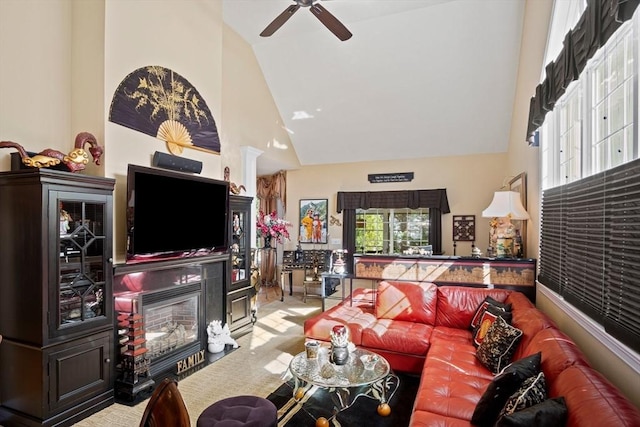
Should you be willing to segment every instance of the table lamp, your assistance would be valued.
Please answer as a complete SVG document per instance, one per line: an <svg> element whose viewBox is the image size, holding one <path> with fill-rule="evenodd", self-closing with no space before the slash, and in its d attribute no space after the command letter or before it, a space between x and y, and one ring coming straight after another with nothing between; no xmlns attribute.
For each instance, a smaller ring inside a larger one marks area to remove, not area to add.
<svg viewBox="0 0 640 427"><path fill-rule="evenodd" d="M495 248L497 258L512 257L514 254L514 247L513 240L515 236L515 228L511 222L512 219L521 220L527 220L531 218L522 204L520 193L513 191L496 191L491 203L482 213L482 217L497 218L492 223L490 230L490 235L489 248Z"/></svg>

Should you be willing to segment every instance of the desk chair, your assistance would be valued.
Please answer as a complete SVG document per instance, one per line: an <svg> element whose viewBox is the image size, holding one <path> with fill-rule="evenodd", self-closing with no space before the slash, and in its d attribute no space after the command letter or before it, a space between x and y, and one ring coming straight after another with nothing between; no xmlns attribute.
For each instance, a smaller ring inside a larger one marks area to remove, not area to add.
<svg viewBox="0 0 640 427"><path fill-rule="evenodd" d="M311 264L305 264L304 270L303 291L303 302L306 303L307 297L314 297L323 298L322 281L319 269L317 263ZM308 293L310 288L316 288L320 290L320 294L312 293L313 294Z"/></svg>
<svg viewBox="0 0 640 427"><path fill-rule="evenodd" d="M167 378L165 378L154 391L145 409L140 425L140 427L190 427L190 418L184 401L177 387L177 381Z"/></svg>

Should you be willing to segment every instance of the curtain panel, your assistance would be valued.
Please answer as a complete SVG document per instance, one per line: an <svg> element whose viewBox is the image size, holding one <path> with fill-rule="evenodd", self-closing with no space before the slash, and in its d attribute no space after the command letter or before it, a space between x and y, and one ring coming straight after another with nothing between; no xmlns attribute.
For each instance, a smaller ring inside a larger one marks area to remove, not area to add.
<svg viewBox="0 0 640 427"><path fill-rule="evenodd" d="M575 27L568 32L564 39L564 47L556 59L545 67L545 79L535 88L535 96L531 97L526 139L530 145L538 145L535 135L536 131L543 123L547 112L552 111L556 102L565 92L570 83L579 78L587 63L625 21L631 19L640 2L640 0L588 0L586 8Z"/></svg>
<svg viewBox="0 0 640 427"><path fill-rule="evenodd" d="M259 200L259 210L265 213L277 212L278 206L278 199L282 200L282 206L286 207L286 172L282 171L270 176L262 176L257 178L257 196Z"/></svg>
<svg viewBox="0 0 640 427"><path fill-rule="evenodd" d="M367 192L337 192L337 213L343 213L343 243L347 252L346 261L349 266L353 266L353 255L355 251L355 228L356 209L367 209L371 208L390 209L410 208L409 209L430 208L429 216L431 222L429 239L433 246L434 253L441 253L442 245L441 214L450 213L446 189L434 189L432 190L414 190Z"/></svg>

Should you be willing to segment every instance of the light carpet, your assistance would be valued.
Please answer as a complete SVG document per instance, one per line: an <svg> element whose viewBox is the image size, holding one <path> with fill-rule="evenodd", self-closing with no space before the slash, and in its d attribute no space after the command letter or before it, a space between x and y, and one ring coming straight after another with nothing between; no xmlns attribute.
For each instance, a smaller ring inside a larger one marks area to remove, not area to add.
<svg viewBox="0 0 640 427"><path fill-rule="evenodd" d="M301 302L301 295L296 293L292 296L285 295L284 302L275 297L273 288L262 288L258 297L258 318L252 332L238 339L239 348L210 365L179 381L178 388L185 402L190 415L192 426L195 426L199 414L212 403L224 398L240 395L253 395L266 397L283 383L283 377L293 356L304 350L303 320L320 313L320 299L307 299L307 303ZM83 427L138 427L148 399L133 407L116 403L74 425Z"/></svg>

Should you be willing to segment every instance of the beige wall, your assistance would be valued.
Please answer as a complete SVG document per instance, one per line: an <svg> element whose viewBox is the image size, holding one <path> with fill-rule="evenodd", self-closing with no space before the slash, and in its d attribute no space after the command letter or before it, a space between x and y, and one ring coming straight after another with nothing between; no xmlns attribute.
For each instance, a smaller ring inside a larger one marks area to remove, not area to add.
<svg viewBox="0 0 640 427"><path fill-rule="evenodd" d="M71 131L71 85L72 47L71 43L72 25L71 3L67 0L36 1L4 0L0 3L0 138L22 144L29 151L39 151L49 147L61 150L73 148L73 135ZM0 153L0 170L10 170L10 150L4 148Z"/></svg>
<svg viewBox="0 0 640 427"><path fill-rule="evenodd" d="M476 215L477 246L484 252L488 244L488 218L482 218L482 212L491 202L494 190L499 189L505 177L504 173L506 158L505 153L494 155L466 156L439 158L428 158L389 162L344 163L327 166L306 166L301 169L287 172L287 194L286 219L293 223L292 232L292 241L285 244L285 249L295 248L299 219L299 199L327 198L329 202L329 213L342 220L342 215L336 212L336 199L338 191L389 191L405 189L446 189L451 213L443 216L442 228L443 238L443 248L446 254L453 255L452 228L452 215ZM368 173L414 172L414 180L408 183L394 183L374 184L368 183ZM328 226L329 243L334 239L342 239L342 227ZM470 243L460 242L457 248L457 255L470 255L471 247ZM343 246L341 244L316 245L316 248L336 249Z"/></svg>

